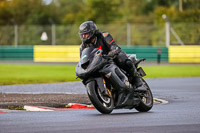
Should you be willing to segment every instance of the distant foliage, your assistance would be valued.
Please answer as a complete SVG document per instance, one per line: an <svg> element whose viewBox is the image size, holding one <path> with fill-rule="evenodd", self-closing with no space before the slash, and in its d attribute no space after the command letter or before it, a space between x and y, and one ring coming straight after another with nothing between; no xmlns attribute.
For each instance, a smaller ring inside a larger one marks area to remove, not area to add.
<svg viewBox="0 0 200 133"><path fill-rule="evenodd" d="M44 3L43 0L0 0L0 45L10 45L14 44L14 31L13 25L19 25L19 45L51 44L51 24L56 24L56 44L79 44L80 40L78 34L78 26L83 22L87 20L92 20L99 25L100 29L111 32L119 43L122 45L127 43L127 37L126 33L127 29L127 23L131 23L131 31L135 34L131 34L131 44L136 45L150 45L165 44L164 31L164 24L165 22L161 16L165 13L172 23L179 36L188 44L199 44L200 36L199 38L200 31L199 27L200 21L200 0L182 0L182 6L180 7L180 0L54 0L49 4ZM43 42L39 39L43 31L47 32L49 39L47 42ZM172 36L172 42L177 40Z"/></svg>
<svg viewBox="0 0 200 133"><path fill-rule="evenodd" d="M181 13L179 10L179 0L117 0L63 0L55 0L50 4L48 5L43 2L43 0L0 0L0 23L1 25L17 23L18 24L39 24L43 25L53 23L49 19L53 20L54 23L59 24L69 24L80 23L86 20L93 20L97 23L103 24L116 23L126 23L127 21L132 23L143 22L151 23L156 22L160 22L162 19L160 15L164 13L168 15L172 21L191 22L199 22L200 4L200 0L182 0L183 4L182 8L183 10Z"/></svg>

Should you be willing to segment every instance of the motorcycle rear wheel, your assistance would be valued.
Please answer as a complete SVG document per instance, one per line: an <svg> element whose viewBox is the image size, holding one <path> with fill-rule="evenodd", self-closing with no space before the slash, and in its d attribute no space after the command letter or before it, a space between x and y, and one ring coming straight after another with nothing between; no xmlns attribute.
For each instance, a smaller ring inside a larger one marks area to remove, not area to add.
<svg viewBox="0 0 200 133"><path fill-rule="evenodd" d="M140 112L146 112L150 110L151 110L151 109L153 106L153 95L150 89L150 88L144 79L143 80L143 81L147 87L147 91L142 93L139 93L139 97L140 101L139 105L136 107L134 108Z"/></svg>
<svg viewBox="0 0 200 133"><path fill-rule="evenodd" d="M103 96L100 92L99 88L96 82L97 81L93 81L89 82L86 86L88 95L90 100L96 109L103 114L109 114L113 111L114 103L113 99L108 96Z"/></svg>

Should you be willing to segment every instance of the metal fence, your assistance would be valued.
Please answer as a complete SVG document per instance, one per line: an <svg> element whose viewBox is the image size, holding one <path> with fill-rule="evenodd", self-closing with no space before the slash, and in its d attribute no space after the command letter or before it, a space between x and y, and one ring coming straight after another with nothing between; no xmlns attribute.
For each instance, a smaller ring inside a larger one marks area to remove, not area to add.
<svg viewBox="0 0 200 133"><path fill-rule="evenodd" d="M11 45L15 46L22 45L79 45L81 42L78 33L78 29L79 25L73 24L75 25L47 25L43 26L39 25L6 25L0 26L0 46L7 45ZM145 46L165 46L165 24L110 24L106 25L98 24L97 25L100 31L105 31L110 33L115 39L118 45L136 46L140 45ZM171 25L184 44L200 45L200 24L196 23L188 23L190 24L182 23L174 23ZM170 33L170 44L177 44L178 42L176 38ZM42 40L41 37L45 32L47 38Z"/></svg>

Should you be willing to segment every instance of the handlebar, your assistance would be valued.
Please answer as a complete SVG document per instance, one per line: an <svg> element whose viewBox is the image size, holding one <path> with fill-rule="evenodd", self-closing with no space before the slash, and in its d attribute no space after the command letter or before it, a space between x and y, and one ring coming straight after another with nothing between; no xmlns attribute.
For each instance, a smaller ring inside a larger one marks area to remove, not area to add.
<svg viewBox="0 0 200 133"><path fill-rule="evenodd" d="M146 60L145 58L141 59L140 59L136 61L135 66L138 66L139 63Z"/></svg>

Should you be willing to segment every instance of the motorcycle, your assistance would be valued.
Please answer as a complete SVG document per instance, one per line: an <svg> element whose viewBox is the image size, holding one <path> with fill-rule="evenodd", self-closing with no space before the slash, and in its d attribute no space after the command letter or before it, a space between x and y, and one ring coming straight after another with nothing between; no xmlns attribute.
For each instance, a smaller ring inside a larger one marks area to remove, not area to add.
<svg viewBox="0 0 200 133"><path fill-rule="evenodd" d="M76 67L76 76L81 79L87 90L88 96L91 102L97 110L103 114L109 114L115 109L132 109L134 108L140 112L146 112L150 110L153 106L153 96L149 86L146 81L142 78L144 89L138 89L131 81L131 76L125 71L117 66L112 57L102 55L102 50L94 48L88 47L90 48L85 48L82 52L81 58L79 62ZM141 60L136 59L136 55L128 55L128 57L136 67L141 77L144 77L146 74L141 67L138 68L139 63L146 59L139 59Z"/></svg>

